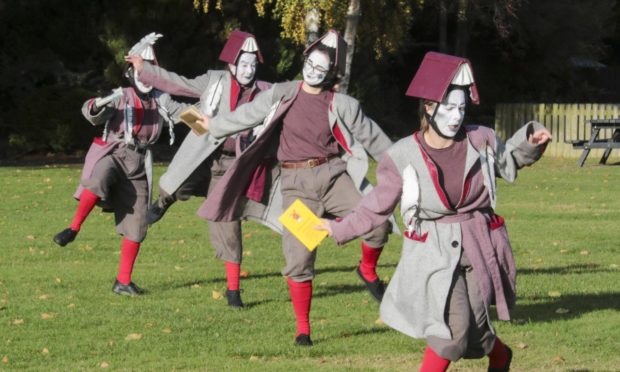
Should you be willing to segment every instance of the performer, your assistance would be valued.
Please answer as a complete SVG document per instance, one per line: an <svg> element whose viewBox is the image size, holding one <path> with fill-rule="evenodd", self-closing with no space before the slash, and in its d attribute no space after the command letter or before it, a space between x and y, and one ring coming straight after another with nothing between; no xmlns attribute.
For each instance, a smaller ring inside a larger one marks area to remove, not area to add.
<svg viewBox="0 0 620 372"><path fill-rule="evenodd" d="M252 100L257 93L268 88L271 84L255 79L258 63L263 63L263 58L254 35L236 29L230 35L219 56L219 60L228 64L226 70L209 70L204 74L192 79L188 79L160 67L142 63L141 57L129 55L126 60L134 65L140 81L174 95L200 98L200 108L203 113L211 117L234 110L239 106ZM149 225L157 222L174 202L187 200L192 196L205 196L213 189L235 158L252 141L252 132L247 132L222 139L216 139L210 135L200 136L191 131L185 138L166 171L159 180L159 197L150 207L148 215ZM237 219L229 222L208 222L209 235L216 252L216 257L224 261L227 280L227 289L226 294L228 305L238 308L244 306L240 293L240 268L242 260L242 245L241 222ZM257 202L262 200L266 174L260 171L248 191L248 196ZM251 203L243 217L260 219L262 209L259 204ZM268 225L275 230L281 232L279 225Z"/></svg>
<svg viewBox="0 0 620 372"><path fill-rule="evenodd" d="M420 371L445 371L452 360L489 356L489 371L509 371L513 351L496 336L488 312L490 305L496 304L499 319L510 320L509 310L515 303L515 265L503 218L495 214L496 189L495 176L511 182L516 179L517 170L538 160L551 138L550 133L539 123L529 122L504 144L497 138L493 130L482 126L462 125L468 101L479 104L478 95L469 60L430 51L425 57L410 85L406 95L420 98L421 130L395 143L381 160L377 169L378 186L342 221L324 221L323 227L340 245L383 224L399 202L406 229L401 258L381 304L381 319L391 327L414 338L425 338L428 343Z"/></svg>
<svg viewBox="0 0 620 372"><path fill-rule="evenodd" d="M120 88L107 97L90 99L83 104L82 111L84 116L92 125L104 125L102 138L95 138L86 156L80 184L74 196L79 202L74 218L70 226L53 237L54 242L61 246L65 246L76 238L83 223L96 205L114 211L117 232L122 235L121 254L118 275L112 289L115 294L134 296L142 294L143 290L133 283L131 279L133 268L141 243L145 239L147 232L146 214L149 200L152 181L152 158L149 146L157 141L165 124L169 125L171 140L171 144L174 139L170 118L179 112L182 105L171 100L169 95L153 90L151 86L145 85L136 79L136 72L130 64L125 73L130 83L130 87ZM161 34L151 33L131 48L131 53L141 55L144 60L157 64L153 48L154 44Z"/></svg>
<svg viewBox="0 0 620 372"><path fill-rule="evenodd" d="M303 51L306 58L303 69L303 80L276 84L270 89L261 93L251 102L230 113L213 118L203 117L203 124L216 139L254 127L258 137L233 164L199 210L199 215L209 220L220 221L232 220L241 202L239 196L244 191L237 186L247 184L262 155L277 142L277 158L280 163L281 176L277 181L277 189L281 188L281 193L273 193L267 208L271 216L278 216L296 199L300 199L316 214L346 215L361 199L361 191L370 187L364 177L368 167L366 150L376 159L392 144L376 123L364 115L358 101L344 94L335 93L332 89L338 78L344 71L346 44L337 32L331 30ZM311 346L309 315L311 304L316 250L310 252L288 231L283 232L283 250L286 261L282 274L287 276L293 308L297 321L296 345ZM378 228L364 236L362 261L357 270L375 298L380 299L383 294L383 285L375 271L377 260L386 241L390 223L386 221Z"/></svg>

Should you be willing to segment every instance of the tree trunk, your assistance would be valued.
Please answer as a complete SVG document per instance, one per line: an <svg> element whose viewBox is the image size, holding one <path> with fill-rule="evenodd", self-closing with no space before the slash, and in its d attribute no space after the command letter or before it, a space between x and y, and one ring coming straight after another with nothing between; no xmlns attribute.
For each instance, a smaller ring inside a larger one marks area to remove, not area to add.
<svg viewBox="0 0 620 372"><path fill-rule="evenodd" d="M467 51L467 45L469 37L468 30L468 0L458 0L457 21L457 27L455 47L455 55L460 56L465 56Z"/></svg>
<svg viewBox="0 0 620 372"><path fill-rule="evenodd" d="M438 0L438 4L439 20L438 24L439 26L439 51L442 53L448 53L447 42L447 17L448 19L447 13L448 13L447 9L446 0Z"/></svg>
<svg viewBox="0 0 620 372"><path fill-rule="evenodd" d="M313 8L308 11L305 18L306 38L306 46L311 44L313 42L319 37L320 17L318 10L315 8Z"/></svg>
<svg viewBox="0 0 620 372"><path fill-rule="evenodd" d="M349 0L349 5L348 5L346 26L344 38L347 43L347 48L345 70L345 74L342 78L338 86L338 91L342 93L347 93L350 81L351 69L355 48L355 39L358 25L361 14L361 9L360 0Z"/></svg>

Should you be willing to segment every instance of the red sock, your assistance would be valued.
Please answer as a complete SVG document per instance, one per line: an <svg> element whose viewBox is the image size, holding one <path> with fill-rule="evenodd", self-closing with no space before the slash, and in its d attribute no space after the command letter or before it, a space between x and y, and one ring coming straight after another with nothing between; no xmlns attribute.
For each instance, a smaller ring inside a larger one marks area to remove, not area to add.
<svg viewBox="0 0 620 372"><path fill-rule="evenodd" d="M504 345L497 336L493 348L488 355L489 359L489 368L498 368L500 369L505 367L508 361L508 354L506 346Z"/></svg>
<svg viewBox="0 0 620 372"><path fill-rule="evenodd" d="M239 290L240 284L240 264L227 261L225 261L226 274L227 280L227 289L233 291Z"/></svg>
<svg viewBox="0 0 620 372"><path fill-rule="evenodd" d="M378 274L377 276L376 269L377 263L382 251L383 247L377 248L371 248L362 241L361 249L362 247L362 258L360 264L360 271L362 275L367 281L372 282L378 279Z"/></svg>
<svg viewBox="0 0 620 372"><path fill-rule="evenodd" d="M304 334L310 335L310 328L309 315L311 307L312 293L312 280L301 282L295 282L289 278L288 283L291 299L297 322L297 335Z"/></svg>
<svg viewBox="0 0 620 372"><path fill-rule="evenodd" d="M84 189L81 195L76 212L74 218L70 227L73 231L79 232L82 224L88 216L100 198L89 190L88 189Z"/></svg>
<svg viewBox="0 0 620 372"><path fill-rule="evenodd" d="M123 238L121 246L121 254L119 266L117 279L121 284L126 285L130 283L134 264L140 248L140 243L136 242Z"/></svg>
<svg viewBox="0 0 620 372"><path fill-rule="evenodd" d="M446 371L450 364L450 360L444 359L434 352L431 348L427 346L425 350L424 356L419 372L437 372L442 371L440 372Z"/></svg>

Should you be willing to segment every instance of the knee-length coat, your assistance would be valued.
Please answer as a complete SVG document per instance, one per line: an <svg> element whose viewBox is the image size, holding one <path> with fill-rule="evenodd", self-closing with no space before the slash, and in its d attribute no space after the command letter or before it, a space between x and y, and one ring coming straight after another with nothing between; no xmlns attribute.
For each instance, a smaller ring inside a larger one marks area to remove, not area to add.
<svg viewBox="0 0 620 372"><path fill-rule="evenodd" d="M241 197L245 191L254 170L267 151L272 150L277 141L280 126L284 116L295 100L302 85L301 80L275 84L269 89L258 94L253 101L243 105L233 112L223 115L219 115L209 122L209 132L216 138L222 138L231 134L254 128L255 140L238 158L212 191L198 211L199 216L212 221L229 221L235 219L243 201ZM368 153L377 160L393 143L375 122L363 113L359 101L345 94L333 93L328 114L330 128L342 151L342 158L347 164L347 172L360 192L367 193L373 188L365 178L368 168ZM262 219L272 225L281 226L278 218L282 213L282 198L279 187L279 172L272 172L273 178Z"/></svg>
<svg viewBox="0 0 620 372"><path fill-rule="evenodd" d="M451 206L440 183L436 166L418 142L415 135L404 138L391 147L380 161L377 171L378 184L371 194L366 196L355 210L340 222L330 221L334 238L341 244L367 232L387 219L399 202L406 229L401 258L386 290L380 309L383 321L393 328L412 337L421 338L432 336L449 339L451 335L444 316L450 288L461 254L465 252L476 275L484 302L487 308L495 303L499 319L510 320L509 310L516 302L516 273L514 260L503 218L494 214L496 195L495 176L511 182L515 180L519 168L533 163L543 154L544 146L535 146L528 143L526 134L543 126L531 121L505 143L496 138L494 130L480 126L466 126L468 143L464 175L455 175L462 178L462 197L455 207Z"/></svg>

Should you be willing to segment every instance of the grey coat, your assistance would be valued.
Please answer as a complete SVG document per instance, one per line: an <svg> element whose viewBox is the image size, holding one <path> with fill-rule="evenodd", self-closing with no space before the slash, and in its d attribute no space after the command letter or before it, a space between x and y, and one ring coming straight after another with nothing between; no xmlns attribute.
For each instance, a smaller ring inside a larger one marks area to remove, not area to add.
<svg viewBox="0 0 620 372"><path fill-rule="evenodd" d="M166 70L160 67L149 64L145 64L139 76L140 81L173 95L200 98L199 109L210 117L231 111L231 74L225 70L209 70L204 74L192 79L188 79L175 73ZM159 187L169 194L173 194L196 169L218 148L223 144L225 138L217 139L209 134L198 136L191 130L185 138L165 172L159 180ZM271 84L261 81L256 81L253 86L251 95L268 88ZM179 121L178 114L183 110L179 110L172 120ZM184 104L183 109L190 105Z"/></svg>
<svg viewBox="0 0 620 372"><path fill-rule="evenodd" d="M235 219L243 200L242 196L245 190L238 185L246 185L259 161L277 140L278 130L284 116L295 99L303 82L294 81L272 85L270 89L260 93L253 101L240 107L232 113L218 116L209 122L209 132L217 139L252 128L257 138L239 157L199 209L198 214L205 219L217 221L229 221ZM358 101L352 97L334 92L328 114L330 129L343 151L342 159L347 162L347 171L357 188L363 193L369 192L372 187L365 178L368 168L368 153L376 160L392 145L391 141L374 121L364 114ZM279 188L279 174L275 171L271 190L266 201L267 205L261 218L273 224L280 226L278 219L282 212L282 198Z"/></svg>
<svg viewBox="0 0 620 372"><path fill-rule="evenodd" d="M369 231L387 218L399 202L406 229L401 258L384 296L381 306L381 317L386 324L407 335L418 338L434 336L450 340L451 334L444 317L446 304L453 277L463 250L472 264L486 308L495 303L500 320L510 320L509 309L514 305L516 298L516 269L504 221L493 213L496 196L495 189L495 177L501 177L510 182L514 181L519 168L534 163L542 154L545 146L532 146L527 141L526 132L543 127L538 123L530 122L520 130L504 145L488 127L467 126L468 146L463 182L463 195L456 207L451 207L439 182L434 164L417 142L415 136L409 136L396 143L381 161L377 171L378 184L373 192L365 197L360 205L340 222L330 222L334 238L341 244Z"/></svg>

